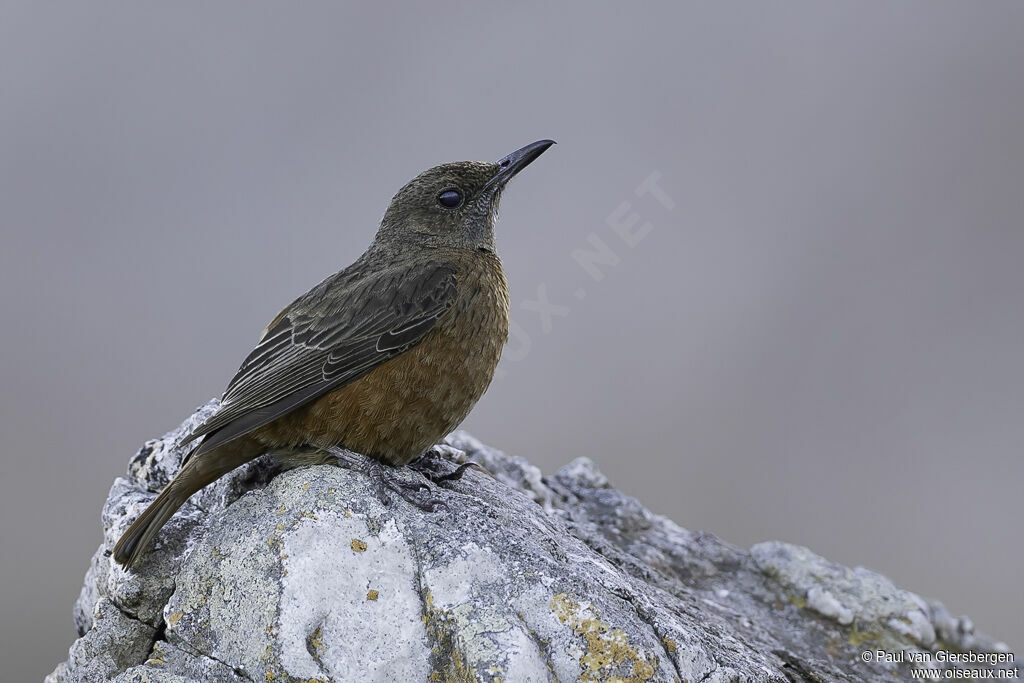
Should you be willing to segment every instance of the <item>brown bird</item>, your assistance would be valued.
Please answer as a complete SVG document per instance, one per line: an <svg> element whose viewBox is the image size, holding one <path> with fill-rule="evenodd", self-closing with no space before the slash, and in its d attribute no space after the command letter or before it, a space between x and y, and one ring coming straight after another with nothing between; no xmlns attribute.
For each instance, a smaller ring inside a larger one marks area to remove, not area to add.
<svg viewBox="0 0 1024 683"><path fill-rule="evenodd" d="M181 471L123 535L113 550L115 561L131 566L146 550L156 533L192 494L242 464L266 453L325 452L340 447L371 457L376 473L392 491L402 487L389 482L376 462L396 467L410 463L454 429L467 415L489 385L509 330L509 295L501 262L496 254L493 230L499 198L507 182L555 142L541 139L493 163L457 162L437 166L422 173L395 194L370 247L350 266L323 281L277 314L228 386L217 411L182 442L198 444L185 459Z"/></svg>

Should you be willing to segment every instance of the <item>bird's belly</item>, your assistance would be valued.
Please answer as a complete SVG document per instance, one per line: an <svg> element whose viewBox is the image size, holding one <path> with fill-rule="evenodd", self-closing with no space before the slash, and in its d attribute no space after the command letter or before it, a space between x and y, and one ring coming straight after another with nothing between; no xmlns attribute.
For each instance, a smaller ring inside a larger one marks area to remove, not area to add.
<svg viewBox="0 0 1024 683"><path fill-rule="evenodd" d="M259 438L275 447L298 445L339 446L378 458L392 465L400 465L411 461L454 429L467 415L491 382L508 329L465 329L455 321L447 321L455 324L441 325L410 350L385 362L363 377L279 419L260 430Z"/></svg>

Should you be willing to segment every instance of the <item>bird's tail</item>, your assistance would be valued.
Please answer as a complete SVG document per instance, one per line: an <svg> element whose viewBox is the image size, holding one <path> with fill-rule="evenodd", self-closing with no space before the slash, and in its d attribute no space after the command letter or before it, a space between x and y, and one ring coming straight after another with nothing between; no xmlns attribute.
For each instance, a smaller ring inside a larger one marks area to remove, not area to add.
<svg viewBox="0 0 1024 683"><path fill-rule="evenodd" d="M136 520L121 537L114 549L113 554L115 561L127 567L133 565L144 553L155 536L164 525L185 502L190 494L175 486L176 479L170 483L158 497Z"/></svg>
<svg viewBox="0 0 1024 683"><path fill-rule="evenodd" d="M163 491L124 533L115 546L113 553L115 561L127 567L131 566L146 552L150 543L163 526L188 499L191 495L243 463L259 455L262 451L260 444L252 439L244 436L204 453L193 453L181 470Z"/></svg>

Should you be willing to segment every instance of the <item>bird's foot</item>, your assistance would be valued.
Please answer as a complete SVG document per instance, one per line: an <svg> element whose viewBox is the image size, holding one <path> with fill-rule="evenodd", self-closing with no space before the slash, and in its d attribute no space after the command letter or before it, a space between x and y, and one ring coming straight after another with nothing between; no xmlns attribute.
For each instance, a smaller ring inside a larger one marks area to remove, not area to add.
<svg viewBox="0 0 1024 683"><path fill-rule="evenodd" d="M397 469L374 460L370 464L368 473L376 488L377 495L387 507L392 503L390 493L396 494L412 505L424 511L432 512L442 508L448 509L447 504L441 499L435 496L432 488L424 482L401 480Z"/></svg>
<svg viewBox="0 0 1024 683"><path fill-rule="evenodd" d="M410 469L420 472L425 478L438 485L447 482L460 480L468 469L472 468L492 476L487 470L477 463L465 460L466 454L462 451L446 444L437 444L428 450L416 460L409 464ZM455 469L448 472L447 464L459 463Z"/></svg>
<svg viewBox="0 0 1024 683"><path fill-rule="evenodd" d="M446 502L435 496L433 489L424 481L412 481L402 478L401 469L389 466L375 459L340 447L326 449L325 453L338 465L365 474L370 477L379 498L386 507L392 504L392 494L396 494L404 500L421 510L432 512L439 508L447 508Z"/></svg>

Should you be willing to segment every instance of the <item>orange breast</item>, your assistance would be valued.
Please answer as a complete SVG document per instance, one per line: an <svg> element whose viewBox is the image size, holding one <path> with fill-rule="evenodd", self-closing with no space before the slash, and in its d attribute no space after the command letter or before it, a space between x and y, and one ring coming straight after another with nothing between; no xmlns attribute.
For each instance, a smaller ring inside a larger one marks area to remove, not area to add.
<svg viewBox="0 0 1024 683"><path fill-rule="evenodd" d="M277 447L305 445L326 446L339 445L395 465L407 464L461 423L489 385L508 334L508 290L499 260L491 254L466 254L460 259L456 302L419 344L401 355L388 360L363 377L261 428L255 435L268 446Z"/></svg>

